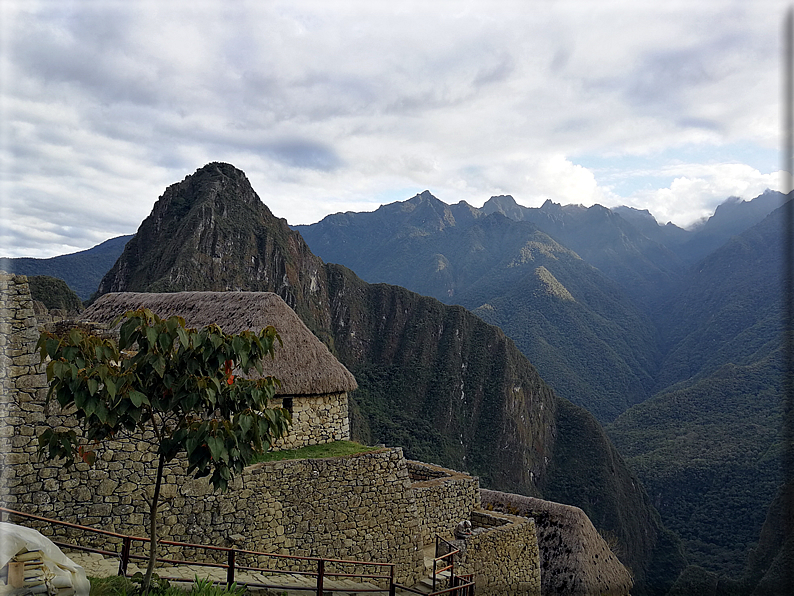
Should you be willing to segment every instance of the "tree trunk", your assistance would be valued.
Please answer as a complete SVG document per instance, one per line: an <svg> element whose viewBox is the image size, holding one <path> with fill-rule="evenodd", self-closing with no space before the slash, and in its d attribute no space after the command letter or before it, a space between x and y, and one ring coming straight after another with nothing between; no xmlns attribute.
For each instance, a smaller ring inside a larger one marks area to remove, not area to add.
<svg viewBox="0 0 794 596"><path fill-rule="evenodd" d="M146 573L142 583L141 589L144 594L148 594L153 573L154 566L157 556L157 546L156 519L162 478L164 465L164 456L159 454L159 460L154 491L150 505L150 540L149 559Z"/></svg>

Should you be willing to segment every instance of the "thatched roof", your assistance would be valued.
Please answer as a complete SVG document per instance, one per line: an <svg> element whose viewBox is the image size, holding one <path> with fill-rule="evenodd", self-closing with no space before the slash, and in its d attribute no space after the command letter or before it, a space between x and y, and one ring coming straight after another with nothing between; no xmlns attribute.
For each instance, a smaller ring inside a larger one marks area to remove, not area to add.
<svg viewBox="0 0 794 596"><path fill-rule="evenodd" d="M481 501L484 508L507 512L535 519L541 562L541 593L545 595L562 594L581 596L609 595L614 596L627 596L634 582L630 574L592 524L590 519L580 508L526 496L481 489Z"/></svg>
<svg viewBox="0 0 794 596"><path fill-rule="evenodd" d="M105 294L80 315L83 320L108 324L127 311L145 307L162 317L181 315L189 327L199 328L215 322L225 333L238 333L244 330L259 331L268 325L273 325L283 340L283 346L276 345L275 359L264 358L264 374L274 376L281 381L281 388L277 391L277 395L313 395L353 391L357 386L354 376L329 352L325 345L310 331L291 308L278 295L267 292L210 292L142 293L125 292Z"/></svg>

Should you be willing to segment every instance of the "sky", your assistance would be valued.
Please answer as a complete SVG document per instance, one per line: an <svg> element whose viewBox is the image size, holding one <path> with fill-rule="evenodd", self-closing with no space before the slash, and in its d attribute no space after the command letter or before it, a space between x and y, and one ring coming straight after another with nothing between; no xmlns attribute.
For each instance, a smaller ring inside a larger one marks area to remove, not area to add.
<svg viewBox="0 0 794 596"><path fill-rule="evenodd" d="M622 0L422 1L205 1L2 0L0 14L0 256L48 257L87 249L111 237L133 233L165 189L212 160L231 163L245 172L265 205L292 224L310 224L339 211L369 211L427 189L447 204L464 200L479 208L491 195L510 194L522 205L536 207L549 199L557 203L647 208L660 222L691 226L732 195L749 201L767 188L780 190L780 46L786 2L775 0L626 1Z"/></svg>

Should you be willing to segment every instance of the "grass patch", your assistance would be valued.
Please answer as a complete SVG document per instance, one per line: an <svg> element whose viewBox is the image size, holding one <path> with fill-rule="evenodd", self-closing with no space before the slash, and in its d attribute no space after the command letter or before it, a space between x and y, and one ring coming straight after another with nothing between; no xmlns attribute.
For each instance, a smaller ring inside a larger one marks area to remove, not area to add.
<svg viewBox="0 0 794 596"><path fill-rule="evenodd" d="M228 586L213 584L211 580L196 577L192 585L188 586L157 579L155 574L150 589L149 596L244 596L248 590L243 586L239 586L235 583ZM104 578L88 577L91 587L89 596L141 596L140 583L126 577L113 576Z"/></svg>
<svg viewBox="0 0 794 596"><path fill-rule="evenodd" d="M269 451L255 458L254 463L298 459L314 459L355 455L378 450L380 447L372 447L359 444L355 442L342 440L330 443L306 446L299 449L279 451Z"/></svg>
<svg viewBox="0 0 794 596"><path fill-rule="evenodd" d="M136 589L136 585L128 578L119 576L112 576L102 578L92 577L88 577L90 584L90 596L123 596L134 593Z"/></svg>

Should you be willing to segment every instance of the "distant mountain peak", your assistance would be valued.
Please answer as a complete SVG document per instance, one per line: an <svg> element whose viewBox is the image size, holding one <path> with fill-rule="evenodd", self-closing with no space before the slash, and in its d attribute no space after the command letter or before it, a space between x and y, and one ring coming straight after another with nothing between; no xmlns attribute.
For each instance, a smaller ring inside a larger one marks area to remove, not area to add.
<svg viewBox="0 0 794 596"><path fill-rule="evenodd" d="M496 195L491 197L487 202L491 202L496 203L502 205L516 206L517 204L513 196L508 194L509 195Z"/></svg>
<svg viewBox="0 0 794 596"><path fill-rule="evenodd" d="M404 202L412 204L426 202L443 202L436 197L428 190L424 190L423 192L417 194L413 197Z"/></svg>
<svg viewBox="0 0 794 596"><path fill-rule="evenodd" d="M648 209L639 209L624 205L623 205L612 208L612 211L627 219L628 219L627 215L630 217L642 218L646 220L650 218L654 223L658 224L658 222Z"/></svg>
<svg viewBox="0 0 794 596"><path fill-rule="evenodd" d="M482 207L482 212L488 215L495 213L499 213L513 220L520 221L524 219L523 210L526 208L518 204L511 195L492 196Z"/></svg>
<svg viewBox="0 0 794 596"><path fill-rule="evenodd" d="M706 238L704 254L716 249L732 236L737 235L761 221L770 213L783 204L785 196L781 193L767 189L764 193L750 200L744 200L735 196L731 196L717 206L712 215L697 222L688 228L690 231L697 232Z"/></svg>

